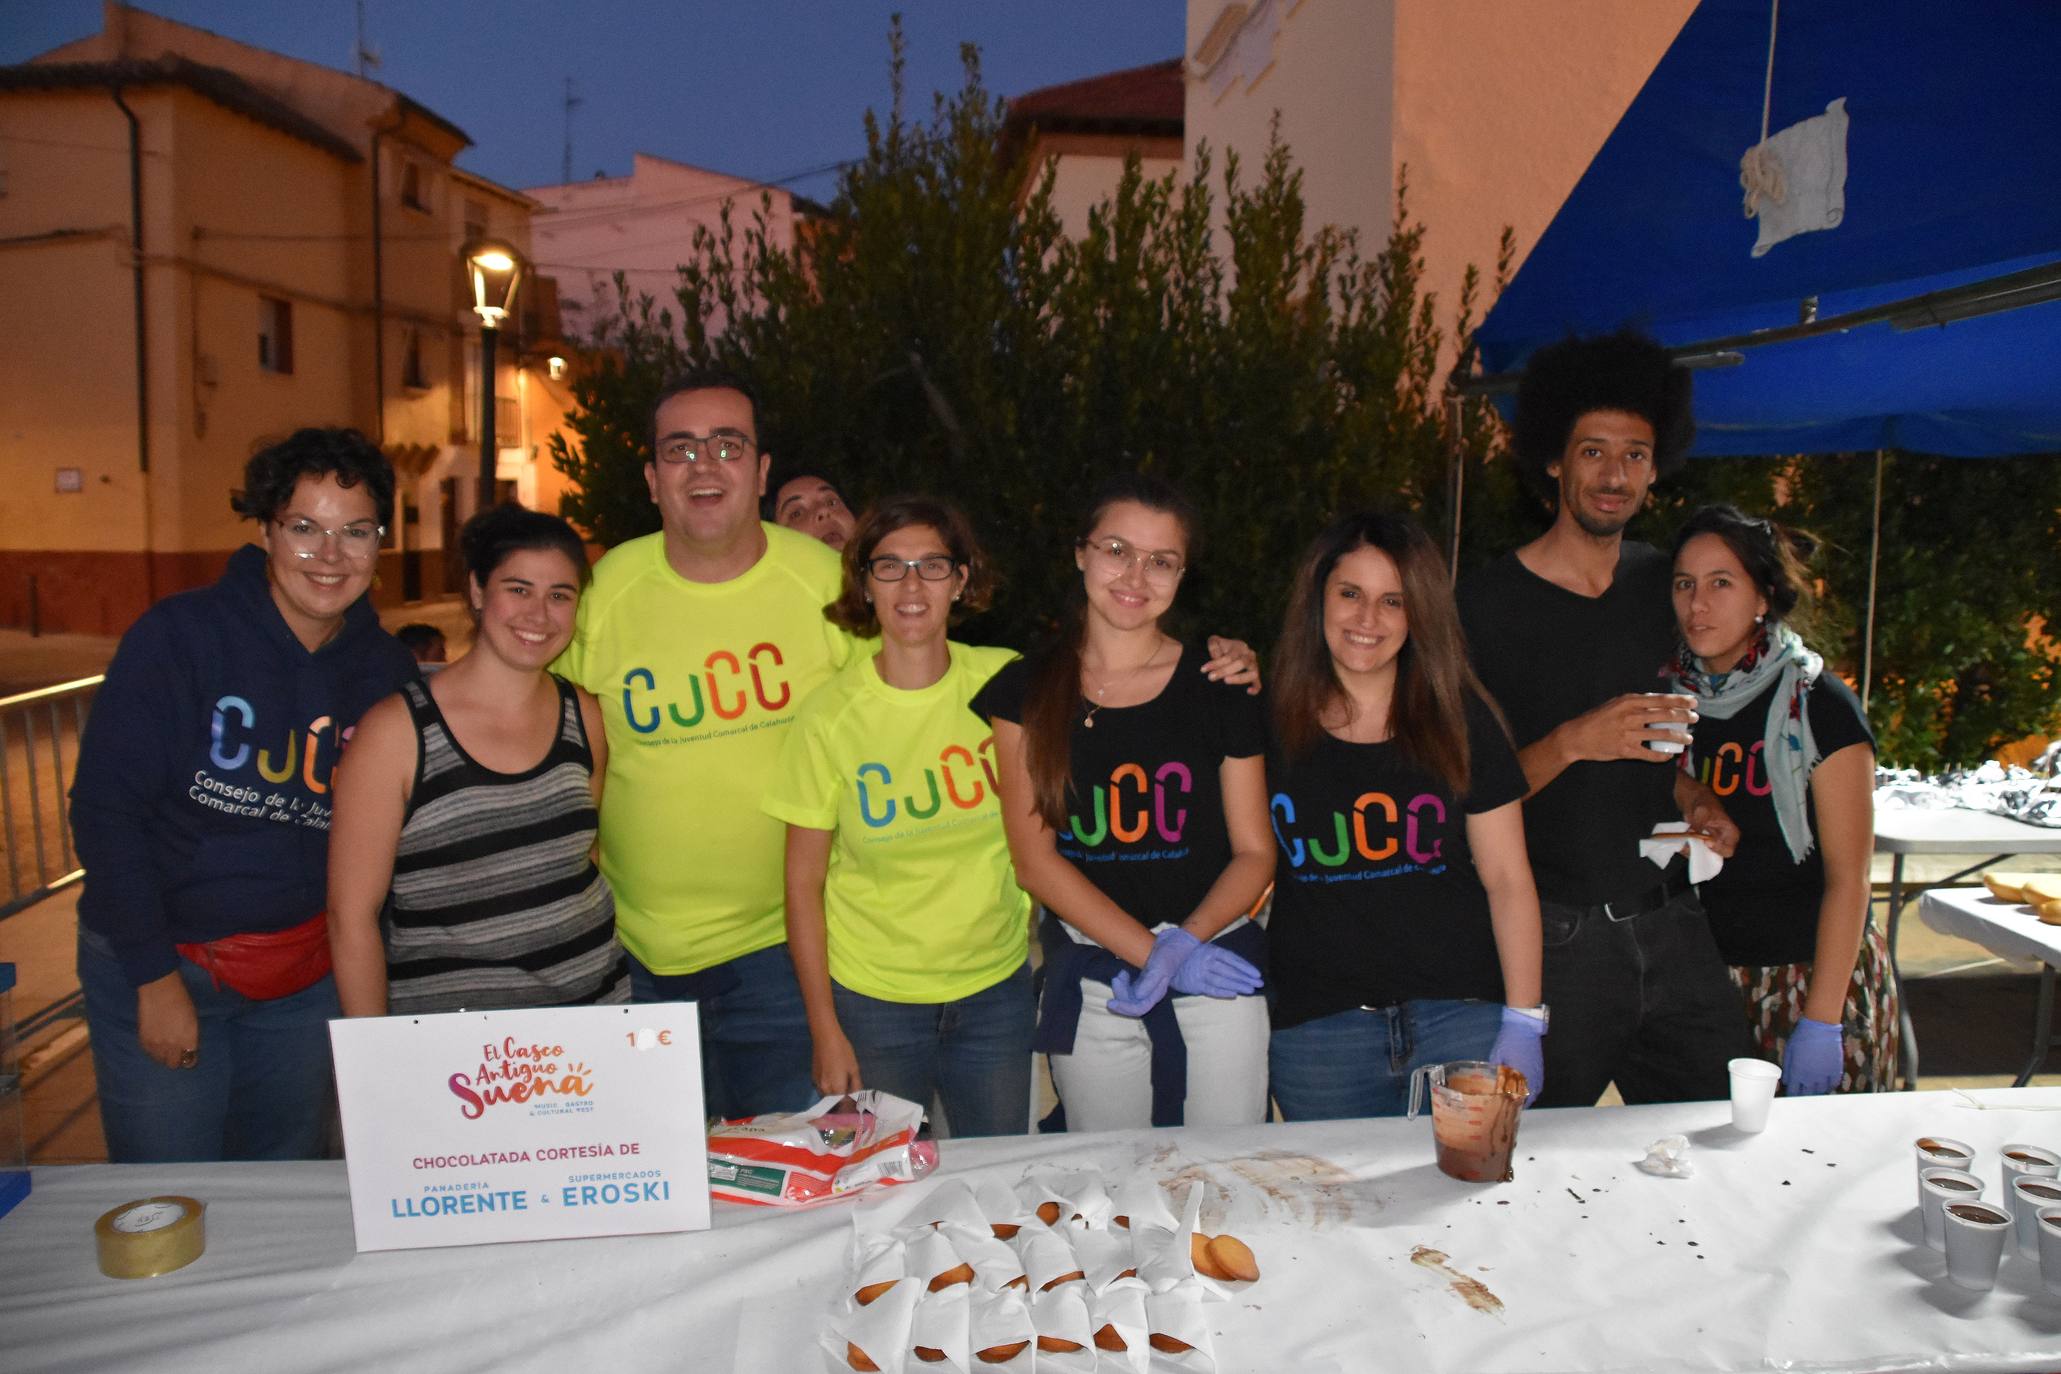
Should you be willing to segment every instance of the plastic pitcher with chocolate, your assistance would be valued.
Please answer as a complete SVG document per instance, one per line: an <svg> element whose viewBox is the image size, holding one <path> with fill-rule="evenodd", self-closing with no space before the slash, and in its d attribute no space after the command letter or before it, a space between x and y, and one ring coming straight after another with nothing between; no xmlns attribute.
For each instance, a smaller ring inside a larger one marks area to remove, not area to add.
<svg viewBox="0 0 2061 1374"><path fill-rule="evenodd" d="M1513 1176L1510 1162L1519 1118L1529 1088L1524 1074L1508 1066L1480 1061L1457 1061L1419 1068L1413 1075L1409 1118L1419 1116L1426 1087L1430 1091L1437 1164L1441 1171L1461 1181L1510 1181Z"/></svg>

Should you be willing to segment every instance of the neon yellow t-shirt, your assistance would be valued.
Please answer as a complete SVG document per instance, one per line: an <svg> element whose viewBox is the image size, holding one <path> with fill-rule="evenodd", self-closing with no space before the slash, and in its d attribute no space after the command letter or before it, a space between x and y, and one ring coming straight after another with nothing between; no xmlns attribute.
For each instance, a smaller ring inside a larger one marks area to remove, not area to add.
<svg viewBox="0 0 2061 1374"><path fill-rule="evenodd" d="M665 559L660 533L621 544L599 562L579 608L575 638L554 667L599 699L609 751L600 819L600 866L614 891L619 939L643 965L662 975L694 972L784 942L784 828L760 809L760 798L800 704L852 656L854 640L822 615L842 583L838 555L812 538L766 524L767 552L749 571L725 583L695 583L678 576Z"/></svg>
<svg viewBox="0 0 2061 1374"><path fill-rule="evenodd" d="M912 692L882 682L870 653L861 654L804 704L762 802L766 814L795 825L835 831L824 896L830 974L836 982L866 996L902 1003L940 1003L963 998L1000 982L1026 961L1029 900L1017 884L1008 851L995 781L991 730L967 705L992 674L1016 656L1012 650L952 644L948 672L935 684Z"/></svg>

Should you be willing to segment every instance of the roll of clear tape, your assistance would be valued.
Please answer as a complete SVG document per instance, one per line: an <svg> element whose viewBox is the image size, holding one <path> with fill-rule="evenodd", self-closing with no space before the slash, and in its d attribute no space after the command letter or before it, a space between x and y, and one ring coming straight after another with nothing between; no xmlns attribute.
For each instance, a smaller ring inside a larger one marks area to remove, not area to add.
<svg viewBox="0 0 2061 1374"><path fill-rule="evenodd" d="M171 1273L198 1259L204 1251L204 1203L183 1195L162 1195L123 1203L100 1216L94 1226L100 1270L109 1277L120 1279L148 1278Z"/></svg>

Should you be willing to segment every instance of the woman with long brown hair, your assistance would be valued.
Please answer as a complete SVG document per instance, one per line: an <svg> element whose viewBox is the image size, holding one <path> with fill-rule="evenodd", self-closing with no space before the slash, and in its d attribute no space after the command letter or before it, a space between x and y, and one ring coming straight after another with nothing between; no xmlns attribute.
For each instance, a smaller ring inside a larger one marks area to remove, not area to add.
<svg viewBox="0 0 2061 1374"><path fill-rule="evenodd" d="M1306 554L1292 588L1272 686L1275 741L1268 763L1277 854L1275 895L1269 930L1274 1017L1269 1060L1275 1099L1289 1121L1397 1114L1405 1108L1412 1071L1423 1065L1485 1057L1520 1069L1534 1098L1542 1083L1541 928L1519 812L1526 782L1498 713L1471 669L1444 562L1421 528L1396 516L1366 512L1339 519L1320 534Z"/></svg>
<svg viewBox="0 0 2061 1374"><path fill-rule="evenodd" d="M1040 655L1004 668L973 702L993 724L1005 825L1019 883L1048 910L1040 930L1047 970L1035 1047L1047 1053L1068 1127L1088 1131L1152 1125L1254 1123L1266 1116L1266 1015L1260 987L1261 931L1247 917L1273 871L1266 822L1263 718L1255 697L1204 677L1206 646L1180 643L1161 628L1196 549L1193 512L1173 488L1150 477L1125 477L1103 485L1073 550L1083 588L1054 643Z"/></svg>

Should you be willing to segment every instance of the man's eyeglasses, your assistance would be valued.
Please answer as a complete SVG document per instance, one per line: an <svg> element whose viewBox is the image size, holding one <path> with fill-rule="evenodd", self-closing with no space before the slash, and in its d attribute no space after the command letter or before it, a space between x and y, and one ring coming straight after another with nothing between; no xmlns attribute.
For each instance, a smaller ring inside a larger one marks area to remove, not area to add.
<svg viewBox="0 0 2061 1374"><path fill-rule="evenodd" d="M668 464L704 464L710 461L726 465L748 457L754 449L754 441L748 436L735 432L718 431L706 436L678 433L672 435L658 447L657 457Z"/></svg>
<svg viewBox="0 0 2061 1374"><path fill-rule="evenodd" d="M933 582L946 580L952 576L958 565L949 556L937 555L918 559L903 559L880 557L868 560L867 569L873 579L882 582L896 582L904 579L910 570L914 570L922 580Z"/></svg>
<svg viewBox="0 0 2061 1374"><path fill-rule="evenodd" d="M1141 566L1147 580L1157 583L1170 583L1179 579L1185 570L1181 555L1171 550L1138 550L1122 539L1108 537L1082 541L1081 546L1088 554L1091 564L1110 576L1121 576L1132 568Z"/></svg>
<svg viewBox="0 0 2061 1374"><path fill-rule="evenodd" d="M375 556L386 531L384 526L359 521L336 529L322 527L307 519L278 520L277 527L287 548L299 559L313 559L320 555L328 541L333 540L344 557L355 562L368 561Z"/></svg>

